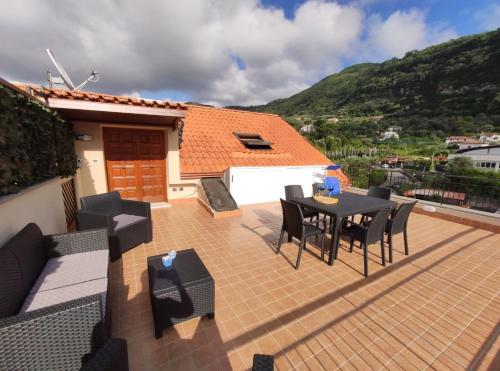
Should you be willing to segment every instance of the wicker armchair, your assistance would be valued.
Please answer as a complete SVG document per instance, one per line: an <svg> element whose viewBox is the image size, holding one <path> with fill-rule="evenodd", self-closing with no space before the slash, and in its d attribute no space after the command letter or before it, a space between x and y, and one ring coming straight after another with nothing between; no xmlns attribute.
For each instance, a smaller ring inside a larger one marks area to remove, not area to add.
<svg viewBox="0 0 500 371"><path fill-rule="evenodd" d="M77 227L78 230L84 230L96 228L106 228L108 232L110 245L110 255L112 261L120 258L122 253L129 250L142 243L147 243L152 241L152 227L150 203L146 202L127 200L122 200L118 191L108 193L84 197L80 199L82 209L77 211L76 217Z"/></svg>
<svg viewBox="0 0 500 371"><path fill-rule="evenodd" d="M66 301L62 300L57 287L52 291L57 293L49 297L48 291L38 291L46 296L36 303L40 306L32 310L26 307L26 303L35 303L29 299L38 294L32 290L39 282L51 260L71 256L78 258L81 254L104 250L101 254L107 256L108 243L106 230L96 230L48 236L43 236L37 225L30 223L0 249L0 368L14 370L27 369L76 370L82 368L96 370L128 370L127 346L124 340L110 338L110 323L105 302L106 284L104 296L100 293ZM81 293L79 286L75 284L74 295ZM104 361L110 358L115 360L113 366ZM58 274L57 270L53 270L51 274ZM48 304L52 299L56 304Z"/></svg>

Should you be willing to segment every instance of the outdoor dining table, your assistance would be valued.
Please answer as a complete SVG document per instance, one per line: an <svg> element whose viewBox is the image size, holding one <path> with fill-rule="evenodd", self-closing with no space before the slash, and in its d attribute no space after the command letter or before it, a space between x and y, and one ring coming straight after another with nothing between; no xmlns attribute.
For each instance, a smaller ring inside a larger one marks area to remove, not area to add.
<svg viewBox="0 0 500 371"><path fill-rule="evenodd" d="M341 223L343 218L360 214L363 214L384 209L395 209L398 205L394 202L389 200L348 192L344 192L335 196L339 201L335 204L326 204L315 201L313 197L301 198L294 198L293 201L303 207L314 210L320 213L332 217L334 221L332 225L331 233L332 237L330 243L328 264L332 265L337 256L339 241L339 234Z"/></svg>

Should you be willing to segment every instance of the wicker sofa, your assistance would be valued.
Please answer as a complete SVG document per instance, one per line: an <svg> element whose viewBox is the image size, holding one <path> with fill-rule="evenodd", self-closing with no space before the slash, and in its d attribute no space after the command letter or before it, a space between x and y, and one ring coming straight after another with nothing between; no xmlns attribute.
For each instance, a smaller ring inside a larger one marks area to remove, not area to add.
<svg viewBox="0 0 500 371"><path fill-rule="evenodd" d="M70 370L75 369L98 370L128 370L127 346L125 340L110 338L109 303L106 307L108 287L109 254L107 233L105 229L55 235L44 236L36 224L30 223L0 248L0 369L25 369Z"/></svg>
<svg viewBox="0 0 500 371"><path fill-rule="evenodd" d="M121 199L119 192L116 191L97 195L82 197L80 200L82 210L78 210L76 215L77 229L82 230L97 228L107 228L109 237L110 249L110 255L112 261L120 258L122 253L129 250L142 243L147 243L152 241L152 229L151 210L150 203L145 202Z"/></svg>

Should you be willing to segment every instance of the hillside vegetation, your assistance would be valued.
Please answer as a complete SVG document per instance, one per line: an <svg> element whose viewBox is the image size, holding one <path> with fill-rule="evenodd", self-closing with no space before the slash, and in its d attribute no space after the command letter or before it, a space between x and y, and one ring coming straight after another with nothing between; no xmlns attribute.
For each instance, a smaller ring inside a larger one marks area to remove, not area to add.
<svg viewBox="0 0 500 371"><path fill-rule="evenodd" d="M500 29L495 31L463 37L419 51L410 51L401 59L396 58L380 63L369 63L354 65L338 73L329 76L303 91L288 98L275 100L265 105L239 108L247 110L278 113L293 123L303 124L318 118L336 117L343 123L356 126L357 123L366 126L371 122L375 125L367 131L376 133L389 125L398 125L402 127L403 135L424 136L434 134L440 137L444 135L474 133L484 129L500 129Z"/></svg>

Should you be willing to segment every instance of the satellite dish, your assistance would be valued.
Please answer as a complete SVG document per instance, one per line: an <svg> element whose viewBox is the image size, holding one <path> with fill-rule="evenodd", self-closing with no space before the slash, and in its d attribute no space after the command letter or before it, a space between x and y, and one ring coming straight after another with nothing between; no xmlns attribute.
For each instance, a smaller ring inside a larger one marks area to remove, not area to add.
<svg viewBox="0 0 500 371"><path fill-rule="evenodd" d="M61 64L57 62L51 50L47 48L46 51L54 65L58 71L60 75L59 77L52 76L50 69L47 72L48 76L49 86L52 88L54 84L65 85L68 89L72 91L76 91L82 88L89 82L95 82L99 81L99 72L92 70L89 77L82 83L75 87L68 74L64 69Z"/></svg>

